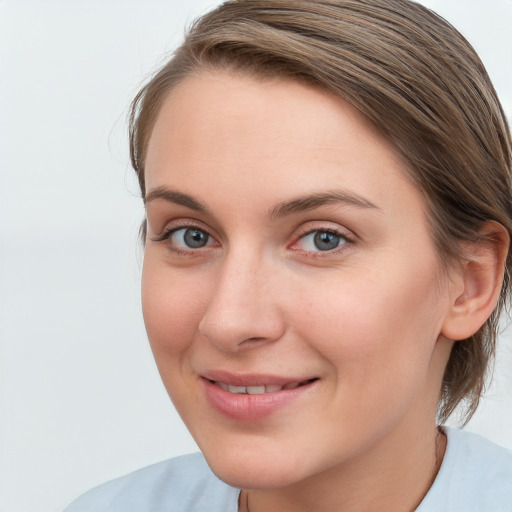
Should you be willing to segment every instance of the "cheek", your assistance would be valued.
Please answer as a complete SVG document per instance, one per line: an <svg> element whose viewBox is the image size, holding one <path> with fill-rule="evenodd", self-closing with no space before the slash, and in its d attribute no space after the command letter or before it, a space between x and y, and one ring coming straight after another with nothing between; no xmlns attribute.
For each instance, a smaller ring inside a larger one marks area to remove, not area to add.
<svg viewBox="0 0 512 512"><path fill-rule="evenodd" d="M160 262L152 261L151 255L146 255L145 258L142 279L142 308L146 329L151 346L156 358L160 355L171 354L177 354L187 349L193 338L202 314L202 304L206 303L204 296L206 291L204 286L200 286L191 276L184 273L170 271L168 267Z"/></svg>
<svg viewBox="0 0 512 512"><path fill-rule="evenodd" d="M422 282L394 279L389 276L374 274L373 280L367 272L365 279L346 279L334 287L323 286L321 292L311 296L307 306L295 315L301 330L323 360L328 363L332 386L329 410L330 425L340 424L340 417L349 430L343 430L349 438L356 432L368 431L369 425L380 430L390 428L400 420L429 389L429 365L437 340L438 309L436 303L436 294L431 280L424 278ZM323 434L326 438L333 433L327 429ZM337 433L331 441L337 443Z"/></svg>
<svg viewBox="0 0 512 512"><path fill-rule="evenodd" d="M383 272L367 270L348 273L335 282L316 283L315 287L308 287L309 293L304 290L295 292L298 297L310 297L294 318L301 323L300 330L307 336L311 345L341 373L352 376L346 381L361 390L375 385L378 380L414 379L414 372L425 372L440 329L440 306L434 274L426 271L415 274Z"/></svg>

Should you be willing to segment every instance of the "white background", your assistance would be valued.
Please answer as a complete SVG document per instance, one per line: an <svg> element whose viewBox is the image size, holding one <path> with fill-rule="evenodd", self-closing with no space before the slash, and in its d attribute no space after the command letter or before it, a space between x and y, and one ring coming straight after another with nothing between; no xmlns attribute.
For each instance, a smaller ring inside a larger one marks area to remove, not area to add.
<svg viewBox="0 0 512 512"><path fill-rule="evenodd" d="M137 230L144 211L128 160L125 120L129 102L146 76L165 60L165 56L181 40L185 24L216 2L190 1L0 0L0 466L0 512L57 512L75 496L98 483L159 460L195 450L195 446L172 407L161 384L145 336L140 309L139 285L142 255L137 243ZM464 33L483 57L510 118L512 114L512 81L510 59L512 47L512 0L461 0L425 0ZM512 342L509 334L502 339L495 382L485 402L468 428L512 448Z"/></svg>

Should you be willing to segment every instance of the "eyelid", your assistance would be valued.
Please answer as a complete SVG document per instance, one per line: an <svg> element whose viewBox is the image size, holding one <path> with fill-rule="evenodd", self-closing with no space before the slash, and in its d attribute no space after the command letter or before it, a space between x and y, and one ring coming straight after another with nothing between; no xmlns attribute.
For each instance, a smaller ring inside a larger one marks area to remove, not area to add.
<svg viewBox="0 0 512 512"><path fill-rule="evenodd" d="M212 230L208 227L205 227L202 222L192 219L185 219L181 218L167 223L162 231L157 235L150 237L150 241L162 244L170 253L178 256L199 257L203 256L208 252L220 245L216 236L212 234ZM189 229L195 229L204 232L209 238L207 245L197 248L189 248L178 245L172 241L173 234L179 231ZM215 243L209 244L210 240Z"/></svg>
<svg viewBox="0 0 512 512"><path fill-rule="evenodd" d="M327 257L347 249L347 245L356 244L357 236L347 229L337 224L334 226L330 221L311 221L305 223L298 228L292 242L286 246L292 250L303 253L307 253L316 258ZM166 223L166 224L160 233L149 238L151 241L168 245L169 250L176 253L183 254L193 254L197 255L213 248L211 244L203 247L186 249L178 246L173 246L169 241L173 234L182 229L197 229L206 233L214 242L214 246L221 245L218 237L209 226L205 226L202 222L195 219L185 218L181 218ZM346 242L331 250L320 250L314 251L295 247L301 239L316 232L324 232L333 233L341 238Z"/></svg>
<svg viewBox="0 0 512 512"><path fill-rule="evenodd" d="M296 238L297 239L301 238L310 234L318 231L322 231L334 233L339 235L351 241L356 242L356 235L354 234L348 229L338 224L326 221L319 221L313 221L305 223L298 228Z"/></svg>
<svg viewBox="0 0 512 512"><path fill-rule="evenodd" d="M201 222L194 219L181 218L166 223L160 233L150 237L150 241L159 242L164 241L169 238L171 234L181 229L197 229L205 232L211 237L217 241L217 237L212 233L212 229L205 225Z"/></svg>
<svg viewBox="0 0 512 512"><path fill-rule="evenodd" d="M334 227L332 224L324 224L326 223L314 226L308 225L300 227L298 234L294 237L294 241L290 244L289 248L298 252L314 254L314 257L326 257L347 249L346 245L353 245L356 241L356 236L346 229L339 226ZM292 247L295 245L301 240L316 232L323 232L332 233L342 238L345 242L344 244L331 250L321 251L322 250L314 251Z"/></svg>

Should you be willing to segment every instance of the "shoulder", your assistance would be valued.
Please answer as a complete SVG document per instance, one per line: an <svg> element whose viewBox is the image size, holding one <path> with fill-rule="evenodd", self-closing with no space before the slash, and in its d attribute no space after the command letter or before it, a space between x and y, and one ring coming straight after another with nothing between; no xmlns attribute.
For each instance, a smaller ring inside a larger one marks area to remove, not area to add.
<svg viewBox="0 0 512 512"><path fill-rule="evenodd" d="M71 504L64 512L160 512L172 510L174 512L190 512L208 510L215 512L236 512L239 490L229 486L217 478L211 471L202 455L198 453L174 458L147 467L101 485L87 492Z"/></svg>
<svg viewBox="0 0 512 512"><path fill-rule="evenodd" d="M448 427L443 427L447 435L448 443L444 459L439 472L433 485L418 509L418 512L451 512L455 510L462 510L466 512L512 512L512 451L498 445L479 435Z"/></svg>

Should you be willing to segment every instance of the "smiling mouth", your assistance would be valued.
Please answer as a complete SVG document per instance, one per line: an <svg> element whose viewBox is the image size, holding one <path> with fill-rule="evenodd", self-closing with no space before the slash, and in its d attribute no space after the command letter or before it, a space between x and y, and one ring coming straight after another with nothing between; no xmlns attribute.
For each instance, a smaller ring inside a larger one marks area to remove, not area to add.
<svg viewBox="0 0 512 512"><path fill-rule="evenodd" d="M245 386L233 385L218 381L208 379L211 383L225 391L235 394L240 394L257 395L269 393L273 393L285 390L291 390L311 383L317 380L317 378L312 378L304 381L287 383L283 385L261 385Z"/></svg>

